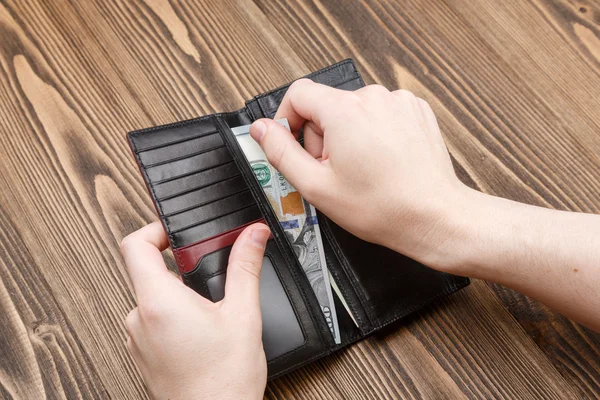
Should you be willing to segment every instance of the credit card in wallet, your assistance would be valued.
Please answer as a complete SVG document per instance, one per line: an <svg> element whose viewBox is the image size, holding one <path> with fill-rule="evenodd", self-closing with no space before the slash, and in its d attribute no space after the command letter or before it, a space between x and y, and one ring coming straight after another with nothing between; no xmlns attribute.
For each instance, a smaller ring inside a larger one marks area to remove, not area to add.
<svg viewBox="0 0 600 400"><path fill-rule="evenodd" d="M341 343L338 323L328 270L325 259L324 248L315 208L303 199L293 186L268 162L266 156L259 145L249 134L250 125L231 128L258 181L266 195L277 217L282 228L294 251L309 281L337 345ZM289 130L289 125L287 119L277 121Z"/></svg>

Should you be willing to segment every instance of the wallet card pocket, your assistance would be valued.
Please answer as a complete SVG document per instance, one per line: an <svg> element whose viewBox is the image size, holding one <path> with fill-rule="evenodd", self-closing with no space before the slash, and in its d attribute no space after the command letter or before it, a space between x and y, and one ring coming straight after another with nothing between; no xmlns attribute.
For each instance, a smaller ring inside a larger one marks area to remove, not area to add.
<svg viewBox="0 0 600 400"><path fill-rule="evenodd" d="M434 270L388 248L364 241L349 233L321 214L323 223L323 231L328 241L336 250L336 254L340 264L331 264L343 269L343 273L347 278L369 320L369 324L362 326L364 334L393 322L469 284L469 279L448 274Z"/></svg>
<svg viewBox="0 0 600 400"><path fill-rule="evenodd" d="M176 257L178 249L199 242L260 219L261 214L241 175L212 119L202 118L153 129L130 133L129 138L130 144L168 235ZM179 270L190 270L193 266L185 263L178 257Z"/></svg>
<svg viewBox="0 0 600 400"><path fill-rule="evenodd" d="M273 264L271 246L267 245L268 249L263 259L260 281L260 297L263 328L263 347L268 360L275 360L298 349L305 344L305 337L299 321ZM227 270L229 256L232 246L227 246L202 257L193 271L183 274L183 281L189 286L214 302L222 300L225 296L225 290Z"/></svg>
<svg viewBox="0 0 600 400"><path fill-rule="evenodd" d="M260 279L260 294L263 329L263 345L270 370L280 372L297 365L300 360L306 360L324 352L328 347L322 340L311 316L315 311L307 306L306 295L301 288L294 284L282 255L274 239L267 241ZM218 237L205 241L210 252L199 256L199 261L193 270L183 273L182 277L185 284L213 302L221 301L226 295L226 280L229 257L233 242L243 228L240 228L233 237L225 238Z"/></svg>

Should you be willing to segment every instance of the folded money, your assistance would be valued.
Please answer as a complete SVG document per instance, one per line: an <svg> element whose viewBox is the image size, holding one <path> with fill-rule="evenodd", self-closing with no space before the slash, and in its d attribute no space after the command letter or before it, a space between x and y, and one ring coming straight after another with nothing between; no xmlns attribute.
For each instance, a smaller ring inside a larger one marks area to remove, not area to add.
<svg viewBox="0 0 600 400"><path fill-rule="evenodd" d="M326 263L322 239L315 208L303 199L293 186L267 160L266 156L259 145L252 138L249 133L250 124L231 128L244 154L267 197L285 234L291 245L309 281L330 329L336 344L340 344L341 340L335 306L330 281L330 276ZM277 121L289 130L289 125L287 119Z"/></svg>

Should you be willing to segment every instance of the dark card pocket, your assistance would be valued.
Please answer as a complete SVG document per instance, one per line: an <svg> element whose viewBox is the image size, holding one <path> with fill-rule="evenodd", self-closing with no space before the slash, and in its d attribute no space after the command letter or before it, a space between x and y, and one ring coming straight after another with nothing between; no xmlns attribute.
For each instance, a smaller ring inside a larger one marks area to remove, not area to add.
<svg viewBox="0 0 600 400"><path fill-rule="evenodd" d="M264 256L260 281L260 296L263 330L263 345L267 360L273 360L302 346L305 340L300 324L295 314L290 301L272 263L270 256ZM228 258L231 250L231 245L204 256L200 261L196 269L183 275L184 282L189 286L199 292L205 292L208 298L215 302L222 300L225 295L225 288Z"/></svg>
<svg viewBox="0 0 600 400"><path fill-rule="evenodd" d="M372 330L377 329L407 315L420 308L469 284L469 279L436 271L388 248L364 241L351 234L323 216L323 230L330 244L335 247L339 263L332 263L332 267L342 271L335 271L348 277L350 285L355 293L351 295L361 303L359 308L364 310L370 322L369 326L361 328L365 334ZM357 300L348 300L352 304Z"/></svg>
<svg viewBox="0 0 600 400"><path fill-rule="evenodd" d="M263 325L263 344L269 367L275 371L282 371L295 365L301 360L309 359L326 350L329 342L324 343L319 329L310 314L316 311L308 308L302 289L295 285L281 253L275 241L271 238L266 246L261 275L260 289L261 309ZM228 245L201 256L193 271L182 273L184 283L213 302L221 301L226 295L225 291L228 261L232 246ZM217 242L224 243L222 239L216 238Z"/></svg>

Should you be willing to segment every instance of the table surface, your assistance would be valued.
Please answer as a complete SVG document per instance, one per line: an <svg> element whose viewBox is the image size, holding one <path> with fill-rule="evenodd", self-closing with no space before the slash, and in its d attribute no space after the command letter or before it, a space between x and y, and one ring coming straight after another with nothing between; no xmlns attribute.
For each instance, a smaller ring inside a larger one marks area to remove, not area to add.
<svg viewBox="0 0 600 400"><path fill-rule="evenodd" d="M379 83L391 88L405 88L428 100L436 113L461 180L479 190L523 202L565 210L600 213L600 28L600 4L587 0L504 1L462 0L397 2L301 0L280 2L256 1L53 1L1 1L0 6L0 339L0 398L146 398L143 383L125 347L124 317L134 305L131 286L118 250L121 238L157 217L124 138L126 131L241 107L245 99L346 57L354 58L367 83ZM477 280L470 287L430 307L393 330L367 339L267 385L266 398L492 398L600 398L600 336L566 319L519 293Z"/></svg>

